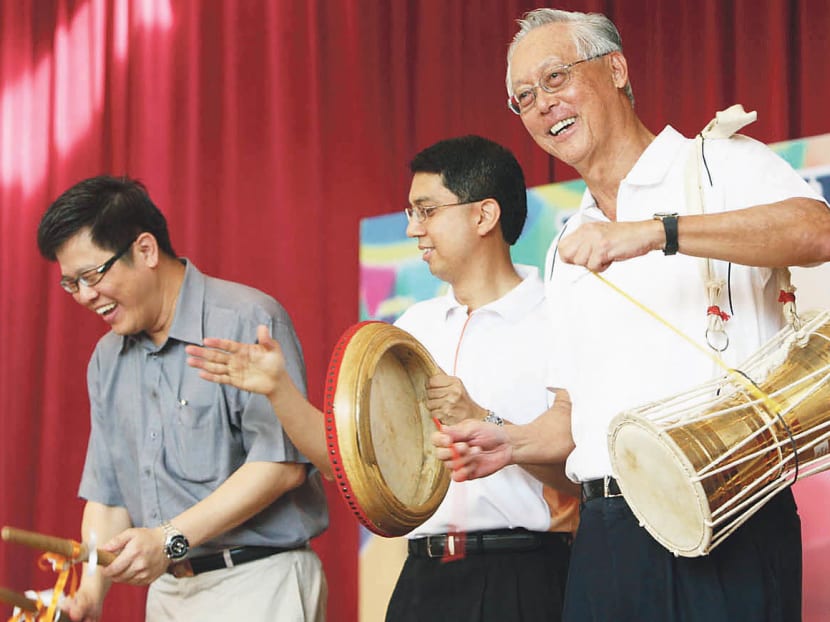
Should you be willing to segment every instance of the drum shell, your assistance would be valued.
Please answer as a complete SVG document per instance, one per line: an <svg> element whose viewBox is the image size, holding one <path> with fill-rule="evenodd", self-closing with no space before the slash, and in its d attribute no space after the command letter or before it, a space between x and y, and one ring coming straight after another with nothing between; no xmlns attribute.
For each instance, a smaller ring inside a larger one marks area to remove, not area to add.
<svg viewBox="0 0 830 622"><path fill-rule="evenodd" d="M675 554L692 557L707 554L779 490L801 475L827 469L830 431L830 313L816 314L799 334L787 328L736 372L673 398L621 413L611 424L609 438L612 465L622 491L634 513L655 538Z"/></svg>

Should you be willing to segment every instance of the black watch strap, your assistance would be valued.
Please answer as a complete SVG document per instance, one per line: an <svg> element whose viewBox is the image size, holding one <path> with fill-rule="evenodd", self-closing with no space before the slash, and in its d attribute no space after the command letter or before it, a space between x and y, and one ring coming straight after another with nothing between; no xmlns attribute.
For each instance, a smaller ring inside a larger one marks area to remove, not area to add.
<svg viewBox="0 0 830 622"><path fill-rule="evenodd" d="M664 228L666 241L663 250L664 255L675 255L678 251L678 213L656 213L653 218L661 221Z"/></svg>

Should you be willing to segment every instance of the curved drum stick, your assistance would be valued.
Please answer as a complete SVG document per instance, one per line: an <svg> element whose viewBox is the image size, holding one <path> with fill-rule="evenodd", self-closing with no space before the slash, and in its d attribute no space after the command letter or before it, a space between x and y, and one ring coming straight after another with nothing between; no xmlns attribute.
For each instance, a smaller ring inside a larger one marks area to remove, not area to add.
<svg viewBox="0 0 830 622"><path fill-rule="evenodd" d="M76 561L87 561L89 557L89 549L86 543L78 543L73 540L55 537L5 526L0 533L2 540L20 544L43 551L56 553L68 558L72 558L78 546L80 552ZM117 557L114 553L97 548L98 565L107 566Z"/></svg>

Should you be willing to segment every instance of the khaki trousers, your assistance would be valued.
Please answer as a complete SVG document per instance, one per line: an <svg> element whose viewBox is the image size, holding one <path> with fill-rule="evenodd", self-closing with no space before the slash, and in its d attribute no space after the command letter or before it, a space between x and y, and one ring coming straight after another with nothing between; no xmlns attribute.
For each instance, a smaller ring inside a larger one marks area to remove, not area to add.
<svg viewBox="0 0 830 622"><path fill-rule="evenodd" d="M146 609L146 622L234 621L241 620L251 622L326 622L327 586L320 560L311 549L297 549L229 568L212 571L190 577L178 579L168 574L163 575L149 587Z"/></svg>

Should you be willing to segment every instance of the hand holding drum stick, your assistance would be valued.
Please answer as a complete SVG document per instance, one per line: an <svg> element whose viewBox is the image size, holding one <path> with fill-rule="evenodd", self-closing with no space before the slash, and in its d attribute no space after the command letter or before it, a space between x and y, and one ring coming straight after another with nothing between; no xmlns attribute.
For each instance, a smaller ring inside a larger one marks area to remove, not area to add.
<svg viewBox="0 0 830 622"><path fill-rule="evenodd" d="M89 546L85 543L81 543L68 539L60 538L10 527L4 526L0 534L2 540L20 544L43 551L55 553L62 555L77 562L85 562L89 560ZM100 549L96 549L97 561L98 565L106 566L116 559L116 554Z"/></svg>

